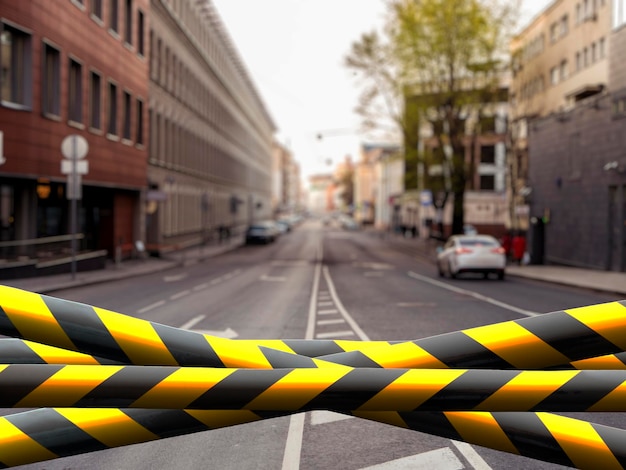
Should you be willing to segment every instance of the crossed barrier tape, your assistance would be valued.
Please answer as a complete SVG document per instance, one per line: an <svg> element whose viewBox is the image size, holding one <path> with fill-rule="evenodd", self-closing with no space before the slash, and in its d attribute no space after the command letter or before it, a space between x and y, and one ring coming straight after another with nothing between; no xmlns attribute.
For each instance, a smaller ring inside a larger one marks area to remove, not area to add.
<svg viewBox="0 0 626 470"><path fill-rule="evenodd" d="M204 337L214 355L201 356L207 347L201 342L184 343L193 333L153 324L96 308L6 288L0 288L0 328L3 333L78 350L77 344L90 353L95 352L108 360L129 363L170 365L173 357L184 365L208 365L220 367L232 361L266 369L279 367L332 367L328 361L300 356L285 342L235 341ZM520 367L526 348L537 348L537 337L552 354L545 357L545 367L557 366L567 359L570 368L585 358L622 351L619 338L624 329L625 308L620 302L548 314L543 329L525 320L482 327L424 340L379 346L383 341L355 353L338 353L338 362L367 358L374 365L395 368L394 361L422 368L425 362L446 368L467 360L488 368L505 356L507 367ZM457 412L445 411L436 413L387 411L350 411L356 416L453 438L510 452L581 468L596 468L601 461L603 468L624 468L624 431L546 413ZM43 433L33 428L30 435L21 430L34 423L34 414L48 425L55 423L89 434L117 435L115 445L127 445L132 439L121 438L111 413L115 413L121 423L144 430L143 438L158 438L285 414L284 410L266 413L231 410L221 412L213 410L97 410L69 409L35 410L5 417L0 429L10 429L12 440L24 446L39 447L44 459L77 453L71 442L51 442L48 449L31 437ZM435 339L447 340L455 336L473 339L462 344L457 341L451 352L434 357L432 353L440 348ZM7 465L25 463L19 452L8 450L0 442L0 460ZM311 356L316 348L339 347L358 348L354 343L304 342ZM150 414L152 426L159 432L151 433L130 416L142 417L141 413ZM599 360L604 366L621 361L616 355ZM157 419L173 414L185 419L168 421ZM157 360L148 360L153 349L161 353ZM536 356L525 362L543 367ZM253 360L236 356L253 352ZM131 326L138 327L139 334L131 334ZM298 374L311 374L311 370L296 370ZM533 391L540 383L527 384ZM516 377L531 371L517 371ZM51 448L65 451L56 454ZM487 373L504 371L479 371Z"/></svg>

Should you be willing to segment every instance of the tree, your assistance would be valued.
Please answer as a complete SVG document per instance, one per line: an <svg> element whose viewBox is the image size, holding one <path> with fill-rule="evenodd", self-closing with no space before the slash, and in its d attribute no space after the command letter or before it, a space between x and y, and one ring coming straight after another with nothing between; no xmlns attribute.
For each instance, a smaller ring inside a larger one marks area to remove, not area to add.
<svg viewBox="0 0 626 470"><path fill-rule="evenodd" d="M389 13L385 30L386 42L364 35L359 43L354 44L346 62L349 67L358 68L370 79L370 88L361 101L359 110L366 121L371 122L373 109L366 98L385 95L391 89L402 106L403 115L393 114L393 118L402 131L405 145L405 159L428 167L437 164L442 170L436 178L426 178L426 184L434 189L441 188L443 202L453 195L452 233L461 233L464 225L464 196L467 179L465 151L466 145L466 117L478 111L500 91L500 82L507 65L507 37L518 2L478 0L389 0L387 4ZM419 129L429 123L439 144L433 152L417 152ZM379 64L374 63L384 53L384 60ZM386 74L379 69L387 66ZM363 110L364 106L369 110L367 115Z"/></svg>

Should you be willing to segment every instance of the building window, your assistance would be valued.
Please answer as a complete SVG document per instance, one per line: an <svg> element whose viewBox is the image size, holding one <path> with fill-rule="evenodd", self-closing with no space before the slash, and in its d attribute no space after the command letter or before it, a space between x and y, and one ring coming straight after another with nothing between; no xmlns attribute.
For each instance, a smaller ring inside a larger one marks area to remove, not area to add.
<svg viewBox="0 0 626 470"><path fill-rule="evenodd" d="M568 70L568 64L567 60L563 60L560 65L560 80L563 81L567 79L569 71Z"/></svg>
<svg viewBox="0 0 626 470"><path fill-rule="evenodd" d="M575 54L576 60L576 71L580 71L582 68L581 52L576 52L576 56Z"/></svg>
<svg viewBox="0 0 626 470"><path fill-rule="evenodd" d="M108 93L108 104L107 108L108 113L107 132L109 134L115 136L117 135L117 86L113 83L109 82Z"/></svg>
<svg viewBox="0 0 626 470"><path fill-rule="evenodd" d="M42 112L46 115L60 116L60 51L47 43L44 43L44 59L42 78Z"/></svg>
<svg viewBox="0 0 626 470"><path fill-rule="evenodd" d="M598 43L598 48L599 58L602 59L605 57L605 39L603 38L601 38Z"/></svg>
<svg viewBox="0 0 626 470"><path fill-rule="evenodd" d="M589 58L588 49L586 46L583 50L583 67L587 67L589 64Z"/></svg>
<svg viewBox="0 0 626 470"><path fill-rule="evenodd" d="M69 69L68 114L69 120L78 123L82 123L82 68L81 64L74 60L70 59L69 64Z"/></svg>
<svg viewBox="0 0 626 470"><path fill-rule="evenodd" d="M495 175L491 174L490 175L482 174L484 175L480 175L480 189L483 190L487 190L491 191L495 190Z"/></svg>
<svg viewBox="0 0 626 470"><path fill-rule="evenodd" d="M90 12L93 17L99 20L102 20L103 16L102 5L102 0L91 0L90 4L91 8L91 12Z"/></svg>
<svg viewBox="0 0 626 470"><path fill-rule="evenodd" d="M550 71L551 83L553 85L554 85L558 84L559 80L559 67L552 67Z"/></svg>
<svg viewBox="0 0 626 470"><path fill-rule="evenodd" d="M137 99L136 102L136 143L141 146L144 142L143 128L144 108L144 104L141 99Z"/></svg>
<svg viewBox="0 0 626 470"><path fill-rule="evenodd" d="M568 23L568 15L564 15L561 19L560 26L560 37L564 37L568 32L569 28Z"/></svg>
<svg viewBox="0 0 626 470"><path fill-rule="evenodd" d="M131 96L128 92L124 91L123 94L123 116L122 135L123 139L130 140L131 138Z"/></svg>
<svg viewBox="0 0 626 470"><path fill-rule="evenodd" d="M31 71L32 67L31 36L20 30L6 24L2 24L2 31L0 34L1 56L1 64L2 68L0 77L1 83L1 97L4 104L15 104L23 106L30 107L32 103L32 78Z"/></svg>
<svg viewBox="0 0 626 470"><path fill-rule="evenodd" d="M145 44L144 40L145 28L145 20L144 13L139 9L137 16L138 20L137 29L138 38L137 36L137 50L139 55L144 56L145 54Z"/></svg>
<svg viewBox="0 0 626 470"><path fill-rule="evenodd" d="M132 0L125 0L125 10L124 14L125 16L124 39L125 43L132 46L132 27L133 23L132 6Z"/></svg>
<svg viewBox="0 0 626 470"><path fill-rule="evenodd" d="M101 116L101 79L100 75L92 71L90 74L90 111L89 124L92 129L102 129Z"/></svg>
<svg viewBox="0 0 626 470"><path fill-rule="evenodd" d="M491 165L495 164L495 145L486 145L481 147L480 160L481 164L491 164Z"/></svg>
<svg viewBox="0 0 626 470"><path fill-rule="evenodd" d="M109 9L110 7L110 30L116 33L120 32L119 31L119 17L118 0L110 0Z"/></svg>

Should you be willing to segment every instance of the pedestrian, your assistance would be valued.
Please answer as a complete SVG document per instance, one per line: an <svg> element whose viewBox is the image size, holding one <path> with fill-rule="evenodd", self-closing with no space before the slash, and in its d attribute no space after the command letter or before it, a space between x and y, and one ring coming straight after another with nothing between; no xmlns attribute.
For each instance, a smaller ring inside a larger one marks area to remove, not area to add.
<svg viewBox="0 0 626 470"><path fill-rule="evenodd" d="M524 236L519 231L513 238L511 244L512 253L513 261L514 262L521 265L522 260L524 256L526 249L526 241Z"/></svg>

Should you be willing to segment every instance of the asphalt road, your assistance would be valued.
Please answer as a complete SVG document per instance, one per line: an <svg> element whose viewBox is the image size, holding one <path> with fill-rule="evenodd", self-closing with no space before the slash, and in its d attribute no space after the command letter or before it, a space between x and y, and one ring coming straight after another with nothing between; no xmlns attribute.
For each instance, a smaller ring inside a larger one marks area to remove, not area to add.
<svg viewBox="0 0 626 470"><path fill-rule="evenodd" d="M54 296L89 304L164 324L229 337L244 338L320 338L362 340L409 340L573 307L618 300L612 295L513 278L503 281L472 278L455 280L439 279L434 266L368 233L344 230L309 220L270 246L248 246L197 264L139 278L56 292ZM208 469L374 469L426 468L430 470L477 469L555 469L564 467L382 424L336 414L316 411L167 439L54 460L22 467L36 469L98 468L107 469L201 468ZM626 427L626 421L619 415L573 415L613 426Z"/></svg>

